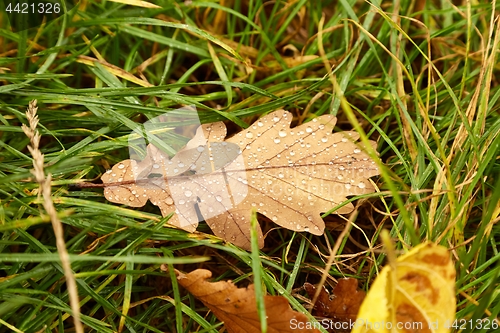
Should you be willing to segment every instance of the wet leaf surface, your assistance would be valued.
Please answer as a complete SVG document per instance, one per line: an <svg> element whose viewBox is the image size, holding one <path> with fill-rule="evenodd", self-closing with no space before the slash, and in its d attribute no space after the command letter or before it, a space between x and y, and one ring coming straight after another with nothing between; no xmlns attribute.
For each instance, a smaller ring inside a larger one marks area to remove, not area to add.
<svg viewBox="0 0 500 333"><path fill-rule="evenodd" d="M292 114L281 109L262 117L248 128L225 140L226 128L222 122L202 125L192 140L171 159L152 144L148 145L146 158L142 161L126 160L117 164L102 177L103 184L107 184L104 194L109 201L141 208L148 200L160 207L163 216L175 213L170 223L189 231L194 231L199 221L205 220L216 235L246 249L250 249L250 216L253 208L284 228L300 232L305 231L317 235L323 234L325 225L320 215L346 200L347 196L369 193L375 191L367 178L380 174L378 168L356 141L360 136L354 132L332 133L337 118L330 115L324 115L291 129ZM352 212L353 204L347 204L336 211L342 214ZM259 245L263 246L262 230L258 229Z"/></svg>

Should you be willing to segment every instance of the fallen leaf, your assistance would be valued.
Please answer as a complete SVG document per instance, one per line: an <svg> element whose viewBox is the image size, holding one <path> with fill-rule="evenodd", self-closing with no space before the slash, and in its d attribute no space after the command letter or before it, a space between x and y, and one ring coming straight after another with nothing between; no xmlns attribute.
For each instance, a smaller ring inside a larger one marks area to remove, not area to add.
<svg viewBox="0 0 500 333"><path fill-rule="evenodd" d="M283 227L296 231L305 231L317 235L323 234L325 225L320 215L345 201L347 196L369 193L375 191L367 178L380 174L377 166L364 151L363 147L354 143L360 136L354 132L331 133L337 119L330 115L323 115L297 127L290 128L292 116L288 111L280 110L264 116L248 128L225 140L226 128L222 122L202 125L192 140L171 159L152 144L148 145L146 158L142 161L126 160L117 164L101 178L107 186L103 194L110 201L137 207L143 206L148 199L160 208L163 216L176 212L169 222L188 231L195 230L199 221L205 220L216 235L246 249L250 249L250 217L253 209ZM350 203L335 211L341 214L350 213L354 206ZM258 227L259 247L263 246L262 231Z"/></svg>
<svg viewBox="0 0 500 333"><path fill-rule="evenodd" d="M331 296L323 285L314 307L312 314L317 317L322 317L328 319L329 325L325 325L328 327L334 327L336 323L340 323L335 331L339 333L344 332L350 332L350 329L342 330L342 323L350 323L355 321L361 305L365 297L365 292L358 289L358 280L351 278L343 278L338 280L338 283L332 291L332 295ZM316 291L316 287L309 283L305 283L304 287L309 296L313 297Z"/></svg>
<svg viewBox="0 0 500 333"><path fill-rule="evenodd" d="M176 270L177 278L179 283L211 310L218 319L224 322L225 327L229 333L253 333L261 332L261 328L257 308L255 293L253 285L250 285L246 288L238 288L230 281L210 282L206 280L212 276L210 271L203 269L198 269L187 274L184 274ZM292 310L286 298L279 296L264 296L264 300L266 311L268 328L267 332L272 333L280 333L293 332L297 333L308 332L319 332L318 330L305 328L310 324L306 316L303 314Z"/></svg>
<svg viewBox="0 0 500 333"><path fill-rule="evenodd" d="M247 186L233 177L242 174L237 178L245 177L243 160L238 145L222 142L226 134L226 129L222 122L204 125L198 129L193 139L171 159L167 155L152 144L148 144L146 158L140 162L133 160L125 160L115 165L101 177L104 184L108 184L104 190L104 195L109 201L126 204L133 207L143 207L148 199L160 208L163 216L175 212L169 223L189 231L195 231L200 219L198 212L206 219L222 214L234 204L240 203L247 193ZM234 169L230 178L226 178L228 173ZM195 169L197 173L187 174ZM225 172L215 172L223 168Z"/></svg>
<svg viewBox="0 0 500 333"><path fill-rule="evenodd" d="M455 294L455 270L449 254L446 248L430 243L425 243L417 246L406 254L398 258L393 269L390 265L383 268L370 289L360 309L353 333L375 332L380 333L399 332L448 333L455 318L456 303Z"/></svg>

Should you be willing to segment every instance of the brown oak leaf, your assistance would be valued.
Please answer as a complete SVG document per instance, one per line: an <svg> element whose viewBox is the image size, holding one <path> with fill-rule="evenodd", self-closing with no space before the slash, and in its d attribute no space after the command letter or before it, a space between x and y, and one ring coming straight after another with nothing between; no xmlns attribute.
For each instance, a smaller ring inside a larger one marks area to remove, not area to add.
<svg viewBox="0 0 500 333"><path fill-rule="evenodd" d="M313 309L313 315L327 319L326 328L337 327L336 332L350 332L350 329L343 330L342 327L347 327L356 320L359 309L365 297L365 292L358 289L358 280L351 278L338 279L338 283L332 291L331 296L323 285ZM310 297L314 297L317 288L313 285L309 283L305 283L304 288ZM345 323L348 325L341 325Z"/></svg>
<svg viewBox="0 0 500 333"><path fill-rule="evenodd" d="M285 228L300 232L305 231L317 235L323 234L325 225L320 215L346 200L347 196L369 193L375 191L368 178L379 174L378 168L365 152L361 145L354 142L360 137L356 132L346 132L332 133L337 118L330 115L323 115L294 128L289 128L293 116L287 111L279 110L262 117L248 128L225 140L226 128L222 122L202 125L192 140L171 159L151 143L147 148L147 154L144 161L126 160L117 164L101 177L105 187L104 195L110 201L141 208L148 200L160 207L163 216L174 213L169 223L189 231L195 231L199 221L205 220L216 235L246 249L250 249L250 221L252 209ZM349 213L354 209L350 202L335 212L342 214ZM262 231L258 227L259 247L263 246Z"/></svg>
<svg viewBox="0 0 500 333"><path fill-rule="evenodd" d="M254 333L261 332L261 326L258 314L254 286L250 285L246 288L238 288L230 281L210 282L206 280L213 275L210 271L203 269L198 269L187 274L182 273L176 270L178 282L213 312L216 317L224 323L225 327L229 333ZM304 314L292 310L286 298L279 296L264 296L264 300L267 318L268 333L303 333L307 332L316 333L320 332L313 328Z"/></svg>

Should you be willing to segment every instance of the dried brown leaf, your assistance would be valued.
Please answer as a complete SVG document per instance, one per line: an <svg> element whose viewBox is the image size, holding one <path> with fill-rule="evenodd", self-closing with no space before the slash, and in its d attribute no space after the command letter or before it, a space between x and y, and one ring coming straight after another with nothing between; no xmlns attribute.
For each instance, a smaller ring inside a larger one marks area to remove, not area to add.
<svg viewBox="0 0 500 333"><path fill-rule="evenodd" d="M229 333L254 333L261 332L254 287L250 285L246 288L238 288L230 281L210 282L206 280L213 275L210 271L203 269L198 269L187 274L176 271L178 282L212 311L219 320L223 321L226 328ZM311 332L318 332L318 330L312 329L297 329L300 327L306 327L308 324L308 318L303 314L292 310L287 300L281 296L264 296L268 328L267 332L272 333L281 333L292 332L296 333Z"/></svg>
<svg viewBox="0 0 500 333"><path fill-rule="evenodd" d="M338 283L332 291L332 295L331 296L323 285L313 310L313 315L319 317L328 318L329 325L325 325L328 327L338 327L337 332L349 332L350 330L343 331L340 327L347 327L356 320L359 309L365 297L365 292L358 289L358 280L351 278L338 279ZM313 297L316 291L316 287L309 283L305 283L304 287L309 296ZM340 323L347 323L347 325L343 325Z"/></svg>
<svg viewBox="0 0 500 333"><path fill-rule="evenodd" d="M163 216L175 213L170 223L189 231L194 231L199 221L204 219L216 235L246 249L250 249L250 220L252 208L281 226L296 231L306 231L316 235L322 235L325 226L320 214L345 201L347 196L369 193L374 190L368 178L379 174L379 170L360 145L354 143L360 136L354 132L331 133L337 119L330 115L323 115L295 128L290 128L292 117L288 111L278 110L261 118L247 129L224 141L226 129L222 122L202 125L192 140L171 159L151 144L147 147L147 157L142 161L126 160L117 164L102 177L103 183L108 184L104 192L106 198L113 202L139 207L145 204L148 199L160 208ZM336 211L342 214L352 212L353 206L349 203ZM263 246L262 230L258 229L259 245Z"/></svg>

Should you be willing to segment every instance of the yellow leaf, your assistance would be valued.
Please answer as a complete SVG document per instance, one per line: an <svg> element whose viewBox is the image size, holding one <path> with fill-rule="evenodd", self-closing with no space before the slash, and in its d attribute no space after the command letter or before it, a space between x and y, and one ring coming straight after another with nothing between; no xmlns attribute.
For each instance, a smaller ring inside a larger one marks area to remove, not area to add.
<svg viewBox="0 0 500 333"><path fill-rule="evenodd" d="M376 279L362 304L352 333L387 333L404 332L441 333L450 332L450 326L455 318L456 303L454 285L455 287L455 270L446 247L424 242L396 260L395 266L385 266Z"/></svg>

